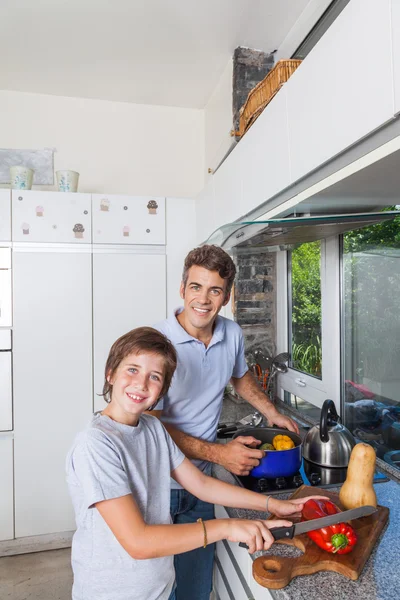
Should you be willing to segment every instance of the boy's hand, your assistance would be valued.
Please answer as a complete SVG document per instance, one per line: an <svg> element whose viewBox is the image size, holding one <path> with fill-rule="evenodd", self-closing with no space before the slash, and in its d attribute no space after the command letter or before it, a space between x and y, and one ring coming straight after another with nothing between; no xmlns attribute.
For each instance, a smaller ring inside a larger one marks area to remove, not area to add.
<svg viewBox="0 0 400 600"><path fill-rule="evenodd" d="M308 500L313 499L319 499L328 500L328 497L320 496L307 496L309 497L295 499L286 501L282 500L278 500L271 497L269 501L268 507L270 512L279 517L283 517L290 516L291 518L300 517L304 505Z"/></svg>
<svg viewBox="0 0 400 600"><path fill-rule="evenodd" d="M264 520L229 519L227 525L227 534L226 539L232 542L241 542L247 544L249 555L257 551L268 550L274 542L274 538L268 529L278 527L289 527L293 524L289 521L283 520L277 520L271 521Z"/></svg>

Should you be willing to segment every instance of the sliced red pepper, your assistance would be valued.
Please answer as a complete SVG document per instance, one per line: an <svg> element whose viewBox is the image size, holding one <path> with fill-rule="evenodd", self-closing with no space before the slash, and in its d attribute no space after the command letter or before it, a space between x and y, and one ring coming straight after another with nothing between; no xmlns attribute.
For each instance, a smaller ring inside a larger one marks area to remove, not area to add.
<svg viewBox="0 0 400 600"><path fill-rule="evenodd" d="M357 541L357 536L353 528L346 523L339 523L321 529L308 532L307 535L321 548L331 553L344 554L351 552ZM339 508L332 502L323 500L310 500L305 503L302 513L302 520L306 521L320 518L341 512Z"/></svg>

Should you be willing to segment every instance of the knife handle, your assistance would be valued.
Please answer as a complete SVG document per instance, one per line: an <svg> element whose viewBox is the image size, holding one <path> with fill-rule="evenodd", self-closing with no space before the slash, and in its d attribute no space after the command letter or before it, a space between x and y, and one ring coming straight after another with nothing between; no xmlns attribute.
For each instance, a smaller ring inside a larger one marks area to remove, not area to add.
<svg viewBox="0 0 400 600"><path fill-rule="evenodd" d="M287 527L279 527L273 528L269 530L273 537L275 541L282 539L292 539L294 536L295 528L295 524L291 525L293 526ZM248 550L248 545L240 541L239 546Z"/></svg>

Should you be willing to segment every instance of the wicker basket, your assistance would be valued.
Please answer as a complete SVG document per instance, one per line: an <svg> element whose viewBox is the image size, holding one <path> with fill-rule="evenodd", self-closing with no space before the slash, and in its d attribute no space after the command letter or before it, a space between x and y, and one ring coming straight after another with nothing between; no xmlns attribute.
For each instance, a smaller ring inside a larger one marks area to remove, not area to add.
<svg viewBox="0 0 400 600"><path fill-rule="evenodd" d="M302 61L289 59L291 60L280 60L261 82L258 83L250 92L245 103L240 111L239 134L241 136L245 133L258 117L282 86L290 77L298 67Z"/></svg>

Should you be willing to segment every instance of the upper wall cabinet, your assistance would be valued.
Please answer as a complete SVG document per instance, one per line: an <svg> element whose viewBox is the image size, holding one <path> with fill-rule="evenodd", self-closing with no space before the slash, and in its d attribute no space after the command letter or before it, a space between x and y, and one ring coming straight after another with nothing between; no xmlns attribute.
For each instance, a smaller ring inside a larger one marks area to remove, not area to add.
<svg viewBox="0 0 400 600"><path fill-rule="evenodd" d="M393 0L391 4L392 16L392 37L393 59L394 92L394 110L397 115L400 111L400 2Z"/></svg>
<svg viewBox="0 0 400 600"><path fill-rule="evenodd" d="M12 228L13 242L70 243L91 243L91 194L34 191L12 190Z"/></svg>
<svg viewBox="0 0 400 600"><path fill-rule="evenodd" d="M241 174L242 160L243 152L240 144L227 158L217 171L213 177L214 181L214 228L218 227L238 218L243 214L242 205L242 179Z"/></svg>
<svg viewBox="0 0 400 600"><path fill-rule="evenodd" d="M241 214L246 214L289 185L291 180L288 131L287 116L287 106L286 89L284 86L245 135L239 146L242 151L242 193Z"/></svg>
<svg viewBox="0 0 400 600"><path fill-rule="evenodd" d="M93 243L116 244L165 245L165 198L93 194L92 198L93 216Z"/></svg>
<svg viewBox="0 0 400 600"><path fill-rule="evenodd" d="M391 30L391 0L352 0L338 17L295 73L285 85L288 101L288 121L290 149L293 181L297 180L391 119L394 113L393 98Z"/></svg>
<svg viewBox="0 0 400 600"><path fill-rule="evenodd" d="M6 189L1 189L0 192L0 242L5 241L11 241L11 197L10 190Z"/></svg>
<svg viewBox="0 0 400 600"><path fill-rule="evenodd" d="M210 177L205 186L196 199L195 203L196 225L196 244L199 244L205 241L215 229L215 209L214 186L214 177Z"/></svg>

